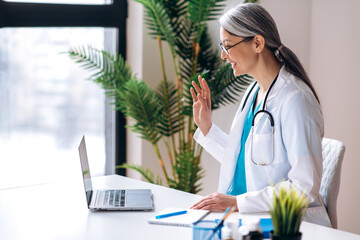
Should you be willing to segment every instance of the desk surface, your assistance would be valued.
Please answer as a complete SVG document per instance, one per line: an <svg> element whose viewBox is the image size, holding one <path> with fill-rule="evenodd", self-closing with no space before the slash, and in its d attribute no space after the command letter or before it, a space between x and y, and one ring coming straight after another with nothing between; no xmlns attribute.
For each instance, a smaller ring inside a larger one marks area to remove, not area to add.
<svg viewBox="0 0 360 240"><path fill-rule="evenodd" d="M188 207L201 198L201 196L191 194L116 175L93 178L93 185L95 189L106 188L152 188L155 208L154 212L92 212L88 211L81 179L77 179L76 183L72 182L34 186L0 191L0 239L47 239L85 239L108 239L124 239L129 240L134 239L192 239L192 229L190 228L155 225L148 224L147 220L152 217L159 211L166 207ZM343 239L360 239L359 235L349 233L324 227L309 223L303 222L301 228L303 235L303 240L318 239L334 240ZM211 219L219 218L222 214L212 214L207 217ZM236 213L231 217L254 217L251 215L243 215Z"/></svg>

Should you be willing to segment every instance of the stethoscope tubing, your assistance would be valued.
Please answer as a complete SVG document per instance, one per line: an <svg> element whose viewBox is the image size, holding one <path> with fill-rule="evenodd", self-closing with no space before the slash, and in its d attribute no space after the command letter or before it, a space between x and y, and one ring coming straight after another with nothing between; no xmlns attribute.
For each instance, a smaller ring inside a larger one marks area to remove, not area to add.
<svg viewBox="0 0 360 240"><path fill-rule="evenodd" d="M270 165L274 160L274 119L272 115L269 111L265 110L267 100L268 96L278 77L278 74L271 84L265 96L263 104L263 108L257 112L254 116L252 120L252 124L251 133L252 134L251 141L251 160L255 165L262 166ZM254 128L256 116L261 113L266 114L269 118L272 130L272 154L270 163L255 162L253 159L253 146ZM243 110L250 95L254 88L258 83L255 83L251 88L245 99L241 112Z"/></svg>

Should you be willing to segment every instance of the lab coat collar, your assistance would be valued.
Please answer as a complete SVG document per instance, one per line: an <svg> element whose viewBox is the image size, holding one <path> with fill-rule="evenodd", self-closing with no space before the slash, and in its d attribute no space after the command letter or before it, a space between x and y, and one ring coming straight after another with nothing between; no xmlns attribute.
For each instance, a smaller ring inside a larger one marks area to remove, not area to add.
<svg viewBox="0 0 360 240"><path fill-rule="evenodd" d="M276 96L279 91L282 87L286 80L290 79L292 76L285 68L285 66L283 65L280 70L276 81L274 85L269 93L266 104L270 102L272 98ZM249 97L243 110L243 111L247 113L248 112L252 102L252 100L256 91L258 87L259 86L256 86L249 95ZM261 109L263 109L263 106L264 102L262 102L260 108ZM253 83L256 84L258 83Z"/></svg>
<svg viewBox="0 0 360 240"><path fill-rule="evenodd" d="M276 81L274 85L269 93L267 100L267 102L271 100L274 96L276 96L279 91L282 87L285 82L285 81L289 79L291 75L288 71L287 72L284 65L283 65L280 70Z"/></svg>

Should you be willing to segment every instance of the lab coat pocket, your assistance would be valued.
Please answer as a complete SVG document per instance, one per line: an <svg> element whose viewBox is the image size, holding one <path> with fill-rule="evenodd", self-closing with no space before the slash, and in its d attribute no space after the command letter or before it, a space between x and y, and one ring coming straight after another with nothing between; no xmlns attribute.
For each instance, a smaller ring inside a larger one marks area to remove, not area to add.
<svg viewBox="0 0 360 240"><path fill-rule="evenodd" d="M252 139L250 139L250 143L251 159L255 164L260 165L268 165L272 163L274 156L274 143L273 134L271 133L266 133L264 134L254 134L252 135Z"/></svg>
<svg viewBox="0 0 360 240"><path fill-rule="evenodd" d="M270 121L269 114L265 113L259 113L255 120L255 127L252 128L249 137L250 146L249 147L251 155L250 157L252 161L256 164L261 166L279 163L283 162L282 151L281 153L281 148L278 147L281 141Z"/></svg>

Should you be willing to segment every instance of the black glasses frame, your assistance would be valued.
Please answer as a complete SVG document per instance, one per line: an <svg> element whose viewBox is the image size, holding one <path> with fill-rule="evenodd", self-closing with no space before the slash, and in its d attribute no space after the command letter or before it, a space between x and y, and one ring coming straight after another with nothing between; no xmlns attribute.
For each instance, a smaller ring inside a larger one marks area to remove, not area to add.
<svg viewBox="0 0 360 240"><path fill-rule="evenodd" d="M229 49L234 47L245 41L254 38L252 37L247 37L245 38L239 42L231 46L227 47L225 47L222 43L222 42L218 44L220 48L221 51L224 51L228 56L229 52L228 51Z"/></svg>

